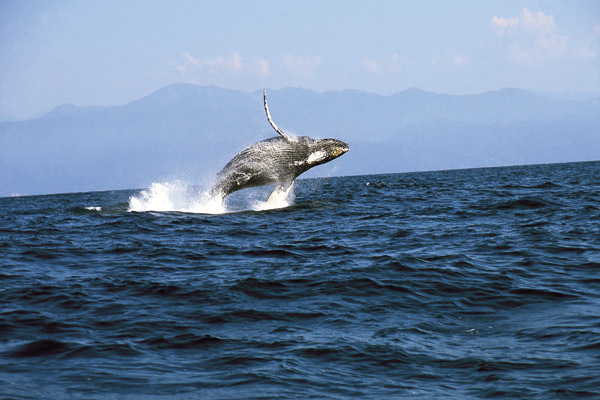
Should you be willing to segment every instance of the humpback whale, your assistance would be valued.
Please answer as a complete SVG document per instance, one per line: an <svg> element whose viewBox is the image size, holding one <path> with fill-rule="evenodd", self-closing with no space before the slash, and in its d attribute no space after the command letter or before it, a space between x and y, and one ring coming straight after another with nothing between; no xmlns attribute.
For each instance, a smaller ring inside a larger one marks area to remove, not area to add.
<svg viewBox="0 0 600 400"><path fill-rule="evenodd" d="M336 139L316 139L305 136L298 137L285 133L273 122L268 107L266 95L266 89L263 90L264 107L267 119L271 126L280 136L257 142L247 147L233 157L217 175L216 181L210 192L211 197L224 199L228 195L236 191L252 187L276 184L271 196L277 192L287 192L299 175L316 166L330 161L340 156L349 150L348 144Z"/></svg>

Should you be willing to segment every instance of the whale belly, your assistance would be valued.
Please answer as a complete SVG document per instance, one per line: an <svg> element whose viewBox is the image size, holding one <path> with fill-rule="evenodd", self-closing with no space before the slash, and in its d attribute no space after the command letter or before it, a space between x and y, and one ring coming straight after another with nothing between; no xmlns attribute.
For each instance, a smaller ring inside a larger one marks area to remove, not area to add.
<svg viewBox="0 0 600 400"><path fill-rule="evenodd" d="M214 195L219 194L223 197L235 191L253 187L279 183L284 186L292 183L296 177L307 169L305 161L308 156L308 149L304 144L297 142L290 143L282 138L272 138L254 144L246 148L236 155L223 169L217 176L217 182L211 191Z"/></svg>

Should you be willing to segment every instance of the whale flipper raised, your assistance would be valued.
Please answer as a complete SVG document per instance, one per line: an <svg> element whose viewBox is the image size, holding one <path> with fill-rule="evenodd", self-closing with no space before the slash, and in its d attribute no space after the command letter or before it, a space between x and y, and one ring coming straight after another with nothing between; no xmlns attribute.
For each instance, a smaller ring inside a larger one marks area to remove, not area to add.
<svg viewBox="0 0 600 400"><path fill-rule="evenodd" d="M293 139L279 128L277 126L273 121L270 114L268 107L266 95L266 88L264 88L263 91L264 106L266 114L268 121L275 131L279 134L285 139L289 141L293 140Z"/></svg>

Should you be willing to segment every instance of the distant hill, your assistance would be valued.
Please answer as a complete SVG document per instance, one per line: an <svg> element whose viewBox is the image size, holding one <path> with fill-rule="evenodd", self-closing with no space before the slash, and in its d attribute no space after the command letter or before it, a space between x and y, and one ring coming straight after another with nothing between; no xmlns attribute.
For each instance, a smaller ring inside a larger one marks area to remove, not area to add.
<svg viewBox="0 0 600 400"><path fill-rule="evenodd" d="M281 128L292 133L317 137L335 137L349 142L351 151L335 162L315 168L308 176L331 175L350 175L522 164L595 160L600 159L600 99L577 101L554 99L515 89L506 89L474 95L456 96L430 93L415 88L389 96L349 90L320 93L302 89L287 88L268 91L271 114ZM110 107L82 107L63 105L37 119L0 123L0 197L15 193L38 194L147 187L151 182L178 179L206 186L227 161L242 148L256 141L276 135L265 119L261 91L246 93L213 87L173 84L126 105Z"/></svg>

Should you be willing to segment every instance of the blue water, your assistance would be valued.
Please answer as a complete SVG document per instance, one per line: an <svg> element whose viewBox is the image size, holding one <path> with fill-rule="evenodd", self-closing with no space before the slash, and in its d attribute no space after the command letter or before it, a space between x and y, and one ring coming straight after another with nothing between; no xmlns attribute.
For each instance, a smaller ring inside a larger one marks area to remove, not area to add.
<svg viewBox="0 0 600 400"><path fill-rule="evenodd" d="M257 212L252 204L262 191L231 198L226 214L209 214L169 211L130 212L132 199L141 198L141 191L100 192L0 199L0 399L124 399L491 398L575 398L600 395L600 162L303 180L297 181L289 207Z"/></svg>

